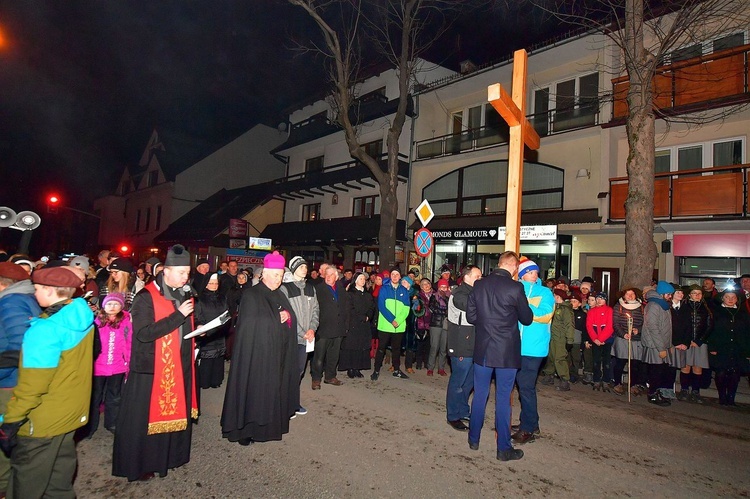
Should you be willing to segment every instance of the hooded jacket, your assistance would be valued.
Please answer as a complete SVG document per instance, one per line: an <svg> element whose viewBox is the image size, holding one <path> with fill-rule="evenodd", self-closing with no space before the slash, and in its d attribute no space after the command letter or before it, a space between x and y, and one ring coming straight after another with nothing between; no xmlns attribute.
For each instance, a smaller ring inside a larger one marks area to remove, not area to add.
<svg viewBox="0 0 750 499"><path fill-rule="evenodd" d="M84 299L76 298L48 308L42 316L32 320L24 338L21 353L18 384L14 390L14 397L9 401L3 422L17 422L29 419L21 427L18 434L22 436L49 438L70 432L86 424L88 420L93 368L93 337L95 332L93 314Z"/></svg>
<svg viewBox="0 0 750 499"><path fill-rule="evenodd" d="M381 287L378 296L378 322L377 327L379 331L390 333L401 333L405 332L407 319L410 311L410 304L409 291L399 284L395 289L391 282L387 282ZM394 328L392 324L393 320L397 320L398 326Z"/></svg>
<svg viewBox="0 0 750 499"><path fill-rule="evenodd" d="M20 351L24 335L30 324L31 319L40 315L41 310L34 296L35 289L30 280L23 280L10 285L0 293L0 353L18 356ZM18 365L14 367L8 367L0 368L0 388L11 388L16 386L18 378Z"/></svg>
<svg viewBox="0 0 750 499"><path fill-rule="evenodd" d="M642 343L644 347L656 350L660 352L667 351L671 346L672 334L671 315L669 310L670 304L665 301L662 296L653 290L649 290L646 296L647 301L644 314L644 321L642 335Z"/></svg>
<svg viewBox="0 0 750 499"><path fill-rule="evenodd" d="M551 323L554 313L555 305L554 296L549 288L544 286L541 279L537 279L534 283L523 280L519 280L523 285L526 296L534 317L531 325L526 326L519 324L521 336L521 355L531 357L548 357L551 334Z"/></svg>
<svg viewBox="0 0 750 499"><path fill-rule="evenodd" d="M114 328L111 323L107 322L103 323L100 318L96 318L95 322L97 327L102 349L100 354L96 359L94 365L94 376L110 376L118 374L127 373L129 369L129 365L132 339L132 322L129 312L123 311L123 317L118 326Z"/></svg>

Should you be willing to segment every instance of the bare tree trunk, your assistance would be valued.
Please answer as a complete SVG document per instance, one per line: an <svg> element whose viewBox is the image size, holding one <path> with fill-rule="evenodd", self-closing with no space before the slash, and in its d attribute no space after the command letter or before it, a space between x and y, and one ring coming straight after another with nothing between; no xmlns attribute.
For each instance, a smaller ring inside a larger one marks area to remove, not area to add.
<svg viewBox="0 0 750 499"><path fill-rule="evenodd" d="M629 180L628 194L625 204L626 215L625 246L626 253L622 287L634 286L640 288L650 284L657 257L657 250L653 238L654 224L653 219L654 203L655 139L655 117L653 109L652 79L655 67L654 56L645 49L643 37L644 15L643 0L627 0L626 5L625 37L626 65L630 80L630 84L627 99L629 111L626 127L629 150L626 166Z"/></svg>

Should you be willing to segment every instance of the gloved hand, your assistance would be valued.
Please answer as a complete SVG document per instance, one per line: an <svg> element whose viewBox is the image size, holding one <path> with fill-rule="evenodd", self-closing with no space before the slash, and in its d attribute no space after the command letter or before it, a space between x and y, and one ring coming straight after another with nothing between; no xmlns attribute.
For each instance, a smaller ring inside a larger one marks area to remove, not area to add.
<svg viewBox="0 0 750 499"><path fill-rule="evenodd" d="M573 347L573 343L566 343L566 347L565 347L567 352L570 353L572 351Z"/></svg>
<svg viewBox="0 0 750 499"><path fill-rule="evenodd" d="M6 422L0 425L0 448L9 458L12 449L17 443L17 434L20 428L28 420L26 419L22 420L22 421L10 423Z"/></svg>

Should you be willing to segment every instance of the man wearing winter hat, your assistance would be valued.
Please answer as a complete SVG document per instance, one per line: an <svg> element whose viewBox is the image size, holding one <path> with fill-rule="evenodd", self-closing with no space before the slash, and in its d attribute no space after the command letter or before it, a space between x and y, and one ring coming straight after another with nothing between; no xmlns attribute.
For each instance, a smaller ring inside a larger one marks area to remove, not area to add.
<svg viewBox="0 0 750 499"><path fill-rule="evenodd" d="M280 288L284 274L285 258L275 251L264 256L264 268L261 282L245 291L241 300L235 340L221 419L222 437L245 446L257 442L280 440L289 430L289 420L299 408L299 384L300 378L297 346L298 330L296 318L291 305Z"/></svg>
<svg viewBox="0 0 750 499"><path fill-rule="evenodd" d="M319 323L319 305L314 285L306 280L308 269L308 264L301 256L294 256L289 263L289 268L292 274L292 281L283 283L281 289L289 301L297 321L297 350L300 375L300 381L303 376L308 355L306 349L308 342L314 340ZM300 406L296 414L306 414L307 410Z"/></svg>
<svg viewBox="0 0 750 499"><path fill-rule="evenodd" d="M196 262L195 272L193 275L191 285L196 290L204 290L208 282L212 275L213 274L209 273L210 267L207 259L201 259Z"/></svg>
<svg viewBox="0 0 750 499"><path fill-rule="evenodd" d="M194 328L193 317L194 301L189 287L184 289L189 279L191 258L184 246L176 245L169 249L162 272L136 295L131 308L133 335L129 376L122 392L122 402L116 425L113 458L113 475L127 477L129 481L150 479L157 473L164 477L169 470L186 464L190 457L192 422L198 415L194 366L194 338L183 339ZM175 403L170 408L159 403L167 397Z"/></svg>
<svg viewBox="0 0 750 499"><path fill-rule="evenodd" d="M18 366L19 356L24 335L30 324L30 319L39 315L41 310L34 296L35 290L25 269L11 262L5 261L0 264L0 342L3 346L0 356L0 414L4 413L18 379ZM0 453L0 494L6 490L10 471L10 460L4 453Z"/></svg>
<svg viewBox="0 0 750 499"><path fill-rule="evenodd" d="M343 384L336 376L341 344L346 333L347 294L342 282L338 277L338 271L333 265L325 267L324 282L315 286L319 309L319 323L317 328L315 349L311 364L312 389L317 390L321 388L321 382L335 386L339 386Z"/></svg>
<svg viewBox="0 0 750 499"><path fill-rule="evenodd" d="M93 365L93 314L84 300L71 297L83 283L84 275L80 269L64 266L37 270L33 276L36 301L46 310L38 317L33 319L23 338L17 384L0 420L0 448L10 456L11 472L6 495L10 497L71 497L75 495L72 484L77 459L73 437L76 429L87 423L90 403Z"/></svg>
<svg viewBox="0 0 750 499"><path fill-rule="evenodd" d="M520 416L520 422L512 437L513 441L519 444L524 444L534 440L539 431L539 416L537 406L536 382L541 364L548 357L551 334L551 321L554 314L555 301L551 290L544 285L539 277L540 268L534 261L522 256L519 265L518 275L533 315L533 322L529 325L520 326L521 340L521 367L516 376L521 407Z"/></svg>

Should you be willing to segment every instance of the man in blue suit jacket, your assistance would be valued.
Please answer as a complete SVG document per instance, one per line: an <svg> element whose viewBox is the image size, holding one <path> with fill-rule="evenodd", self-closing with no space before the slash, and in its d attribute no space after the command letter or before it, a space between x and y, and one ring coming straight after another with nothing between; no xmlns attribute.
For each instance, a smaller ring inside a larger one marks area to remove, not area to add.
<svg viewBox="0 0 750 499"><path fill-rule="evenodd" d="M468 442L472 450L478 449L480 435L483 424L491 379L494 372L496 380L495 426L497 433L497 459L504 461L522 459L523 451L512 448L510 429L511 408L510 397L517 371L521 366L521 340L518 324L527 325L532 324L533 314L525 295L523 285L513 279L519 267L519 256L514 252L506 252L500 255L498 268L485 278L475 283L473 293L468 297L467 318L475 327L474 370L474 397L472 403Z"/></svg>

